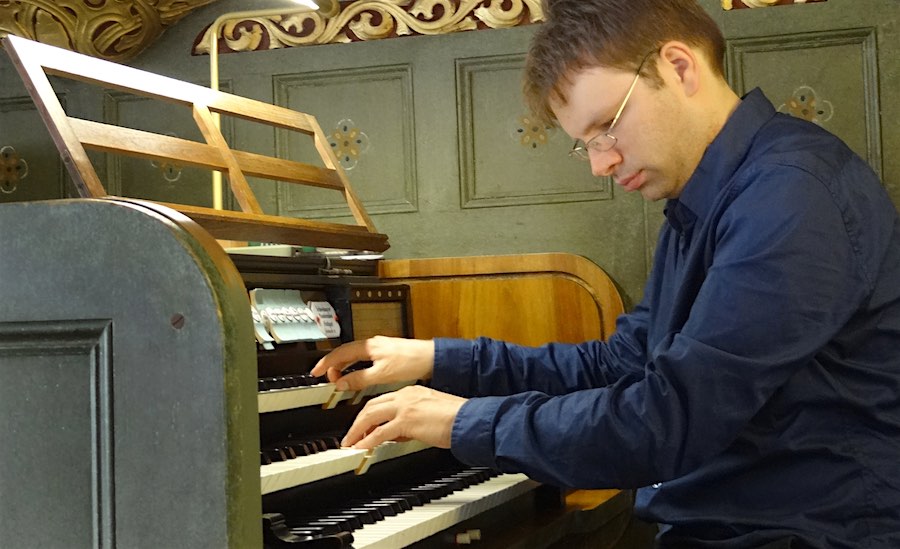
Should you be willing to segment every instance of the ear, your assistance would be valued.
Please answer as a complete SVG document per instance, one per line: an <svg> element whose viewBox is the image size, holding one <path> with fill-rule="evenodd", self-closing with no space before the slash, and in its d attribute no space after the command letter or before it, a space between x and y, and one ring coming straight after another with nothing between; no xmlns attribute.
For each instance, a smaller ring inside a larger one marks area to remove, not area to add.
<svg viewBox="0 0 900 549"><path fill-rule="evenodd" d="M697 93L700 87L701 65L702 60L699 53L692 47L680 41L669 41L660 48L660 58L663 63L668 66L676 82L682 89L685 95L689 97Z"/></svg>

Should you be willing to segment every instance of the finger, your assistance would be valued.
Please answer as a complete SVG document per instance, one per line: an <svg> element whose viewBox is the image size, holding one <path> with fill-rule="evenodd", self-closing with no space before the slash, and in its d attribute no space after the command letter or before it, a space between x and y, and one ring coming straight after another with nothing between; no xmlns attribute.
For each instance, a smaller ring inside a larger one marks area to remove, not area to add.
<svg viewBox="0 0 900 549"><path fill-rule="evenodd" d="M396 416L397 409L389 395L383 395L375 399L370 400L359 413L345 436L341 442L342 447L352 446L364 438L374 429L391 420Z"/></svg>
<svg viewBox="0 0 900 549"><path fill-rule="evenodd" d="M368 352L364 341L359 340L346 343L338 347L320 359L310 372L313 376L321 376L328 373L330 379L333 372L336 377L339 377L340 372L348 366L356 362L369 359Z"/></svg>
<svg viewBox="0 0 900 549"><path fill-rule="evenodd" d="M332 370L329 370L329 380L336 383L336 388L341 391L358 391L370 386L383 382L383 380L379 380L377 370L373 367L349 373L345 375L340 375L335 379L330 378Z"/></svg>
<svg viewBox="0 0 900 549"><path fill-rule="evenodd" d="M402 439L397 425L398 421L390 421L373 429L365 436L360 440L351 446L355 449L371 449L385 442Z"/></svg>

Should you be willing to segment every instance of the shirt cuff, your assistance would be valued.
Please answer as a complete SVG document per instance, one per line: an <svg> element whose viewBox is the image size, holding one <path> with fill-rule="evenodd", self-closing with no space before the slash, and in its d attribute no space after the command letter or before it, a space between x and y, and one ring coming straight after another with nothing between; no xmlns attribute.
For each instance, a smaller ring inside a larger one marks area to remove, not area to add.
<svg viewBox="0 0 900 549"><path fill-rule="evenodd" d="M451 436L451 452L458 460L469 465L497 468L494 447L494 424L504 397L483 397L469 399L463 405L457 414L452 427Z"/></svg>
<svg viewBox="0 0 900 549"><path fill-rule="evenodd" d="M434 338L435 349L434 366L430 386L435 390L460 396L465 396L472 393L470 379L474 370L472 358L474 345L472 341L463 339L439 338Z"/></svg>

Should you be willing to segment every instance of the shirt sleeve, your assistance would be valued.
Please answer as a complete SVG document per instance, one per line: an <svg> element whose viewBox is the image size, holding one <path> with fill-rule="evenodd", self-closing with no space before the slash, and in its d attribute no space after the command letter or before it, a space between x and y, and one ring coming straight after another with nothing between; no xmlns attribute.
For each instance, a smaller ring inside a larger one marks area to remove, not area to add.
<svg viewBox="0 0 900 549"><path fill-rule="evenodd" d="M646 357L647 307L641 302L633 312L617 318L617 329L608 342L590 341L578 344L550 343L540 347L528 347L485 338L471 340L435 338L435 363L431 386L436 389L461 396L492 396L509 395L531 390L540 391L550 395L561 395L584 389L607 386L621 378L643 372Z"/></svg>
<svg viewBox="0 0 900 549"><path fill-rule="evenodd" d="M436 379L466 390L506 388L508 393L527 388L530 392L470 399L457 414L452 433L452 452L464 462L523 472L538 480L562 486L636 488L682 476L730 445L770 398L846 324L868 290L857 259L862 239L850 229L862 225L852 212L838 208L827 186L801 169L781 167L754 175L760 180L708 226L712 234L699 256L707 258L706 272L684 325L666 334L650 352L643 373L611 378L580 373L562 383L534 377L568 371L565 362L575 362L574 371L590 371L589 362L614 360L600 343L554 353L557 348L529 351L491 347L490 359L478 355L479 343L466 350L446 353L441 360L459 361L452 381L437 371L449 365L436 363ZM554 362L552 369L534 367L533 377L493 371L517 369L529 360ZM474 378L486 372L494 380L487 386ZM560 394L579 385L582 390ZM476 363L471 374L464 370Z"/></svg>

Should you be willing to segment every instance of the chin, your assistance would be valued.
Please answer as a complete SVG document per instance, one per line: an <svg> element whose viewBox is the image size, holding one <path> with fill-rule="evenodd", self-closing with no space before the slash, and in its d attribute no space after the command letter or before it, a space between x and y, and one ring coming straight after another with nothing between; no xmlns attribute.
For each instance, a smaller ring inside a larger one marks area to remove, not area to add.
<svg viewBox="0 0 900 549"><path fill-rule="evenodd" d="M658 201L662 199L669 198L662 193L657 189L653 189L650 185L639 189L638 190L644 199L648 201Z"/></svg>
<svg viewBox="0 0 900 549"><path fill-rule="evenodd" d="M643 198L648 201L657 201L677 198L680 193L678 188L673 186L667 186L662 182L650 180L649 179L636 191L640 192Z"/></svg>

